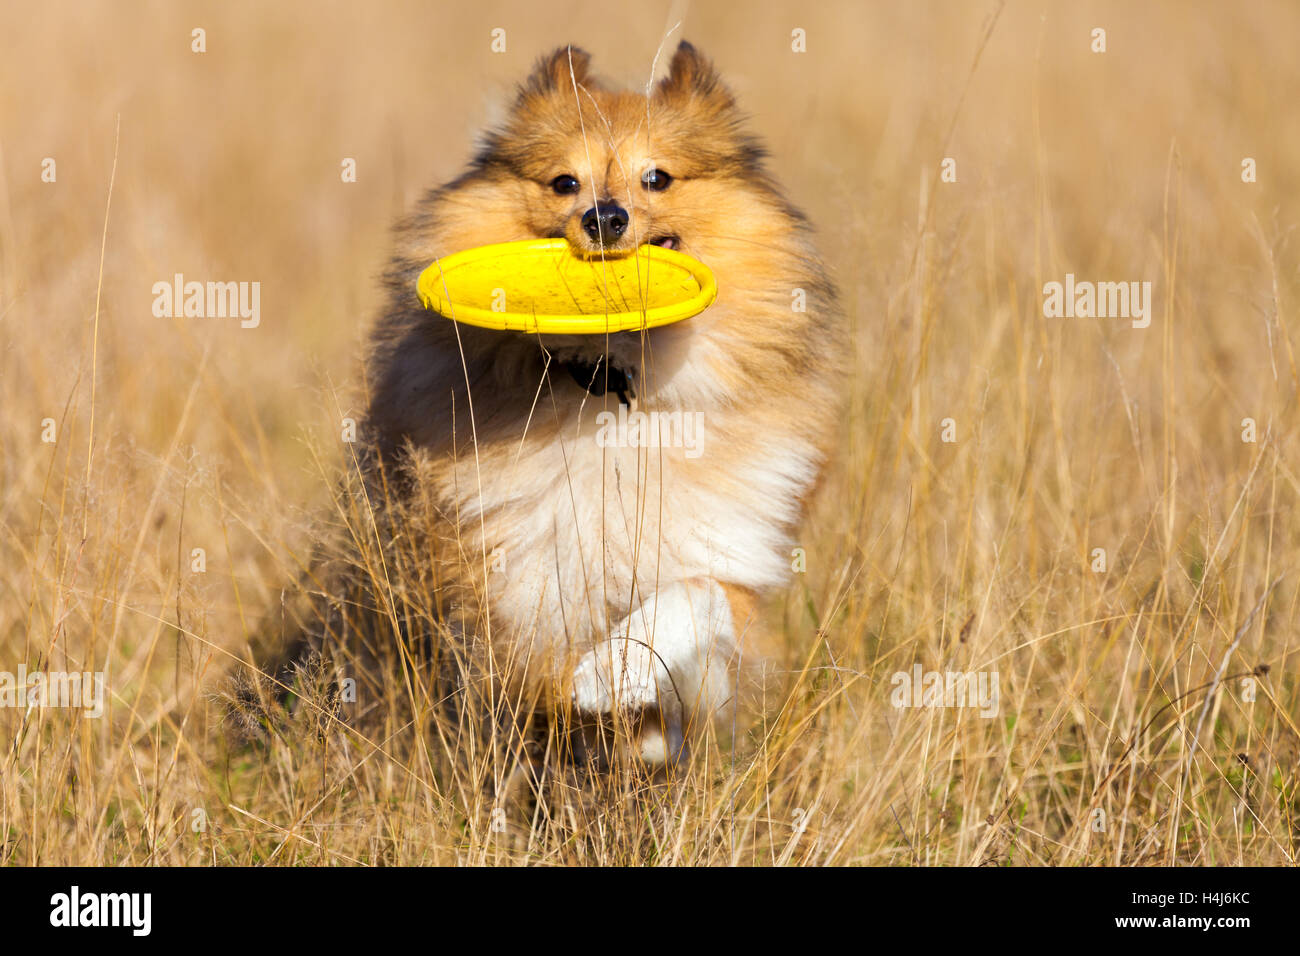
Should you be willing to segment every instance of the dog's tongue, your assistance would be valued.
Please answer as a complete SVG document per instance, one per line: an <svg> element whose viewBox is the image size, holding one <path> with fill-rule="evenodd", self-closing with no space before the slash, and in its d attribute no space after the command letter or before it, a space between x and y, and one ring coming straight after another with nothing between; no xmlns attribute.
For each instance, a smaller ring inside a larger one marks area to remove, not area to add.
<svg viewBox="0 0 1300 956"><path fill-rule="evenodd" d="M676 250L679 244L676 237L669 236L655 241L654 244L667 249Z"/></svg>

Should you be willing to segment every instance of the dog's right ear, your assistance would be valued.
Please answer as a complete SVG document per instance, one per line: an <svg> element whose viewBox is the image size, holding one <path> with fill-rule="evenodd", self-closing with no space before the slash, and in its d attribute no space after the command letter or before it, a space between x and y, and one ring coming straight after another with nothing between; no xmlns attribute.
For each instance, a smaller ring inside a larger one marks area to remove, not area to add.
<svg viewBox="0 0 1300 956"><path fill-rule="evenodd" d="M546 94L562 89L572 90L574 83L581 85L585 83L589 75L590 55L584 49L571 46L561 47L539 59L534 69L522 86L521 94Z"/></svg>
<svg viewBox="0 0 1300 956"><path fill-rule="evenodd" d="M660 96L672 99L698 99L712 102L725 107L734 105L734 97L722 81L711 61L689 42L683 40L679 44L670 62L668 75L659 82L657 89Z"/></svg>

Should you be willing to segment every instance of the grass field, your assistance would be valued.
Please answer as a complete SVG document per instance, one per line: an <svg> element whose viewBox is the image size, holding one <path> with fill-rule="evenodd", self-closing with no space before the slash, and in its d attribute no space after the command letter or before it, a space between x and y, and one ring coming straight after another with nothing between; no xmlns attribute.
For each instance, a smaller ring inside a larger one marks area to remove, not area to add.
<svg viewBox="0 0 1300 956"><path fill-rule="evenodd" d="M0 862L12 864L490 864L1281 865L1300 856L1300 493L1298 341L1300 8L1292 3L763 3L744 16L728 4L480 3L443 13L426 4L238 3L50 3L0 8L7 81L0 88L0 670L105 672L106 712L0 706ZM364 730L303 716L258 744L231 741L217 696L306 557L348 462L339 421L360 414L359 364L392 222L424 189L458 173L480 131L538 54L566 41L588 47L604 76L644 84L657 46L679 19L679 32L714 57L772 150L772 169L815 223L851 320L854 364L835 472L802 538L808 569L766 607L783 626L787 691L732 751L706 749L667 786L649 786L631 771L576 789L560 781L535 808L494 805L501 762L488 742L403 718L406 688L393 688ZM155 317L153 284L186 278L261 282L261 321ZM1082 281L1151 283L1151 319L1045 317L1043 287L1070 274ZM892 706L893 676L914 669L998 674L999 712ZM791 52L793 29L806 30L807 52ZM340 181L344 159L356 160L357 182ZM191 51L195 27L206 29L206 53Z"/></svg>

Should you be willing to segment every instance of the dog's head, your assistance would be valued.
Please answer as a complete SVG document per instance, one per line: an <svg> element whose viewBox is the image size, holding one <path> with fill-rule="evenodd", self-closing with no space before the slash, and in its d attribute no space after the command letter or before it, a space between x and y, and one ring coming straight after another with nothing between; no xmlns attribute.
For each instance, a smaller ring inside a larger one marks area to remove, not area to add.
<svg viewBox="0 0 1300 956"><path fill-rule="evenodd" d="M608 335L546 336L546 356L570 367L581 386L599 375L624 374L638 396L697 408L734 397L775 364L791 382L816 353L835 351L834 337L822 329L834 317L834 289L822 270L804 217L786 200L767 171L762 147L749 131L734 97L706 57L685 41L676 48L663 78L641 90L613 90L592 77L587 53L565 46L542 58L521 85L501 124L487 134L469 172L427 196L426 205L401 228L390 284L399 306L410 309L414 279L434 258L488 244L539 238L564 238L581 253L622 255L647 242L681 250L708 265L717 280L718 300L700 316L664 327ZM488 362L500 382L527 381L539 356L535 337L485 332L469 343L462 331L453 360L466 350Z"/></svg>
<svg viewBox="0 0 1300 956"><path fill-rule="evenodd" d="M503 126L489 135L476 163L508 189L523 232L536 237L564 237L578 251L622 253L646 242L699 254L700 240L707 236L744 235L744 219L755 214L746 187L766 184L761 148L744 130L734 99L708 60L684 41L672 56L668 74L647 93L612 91L590 77L588 53L566 46L542 58L522 86Z"/></svg>

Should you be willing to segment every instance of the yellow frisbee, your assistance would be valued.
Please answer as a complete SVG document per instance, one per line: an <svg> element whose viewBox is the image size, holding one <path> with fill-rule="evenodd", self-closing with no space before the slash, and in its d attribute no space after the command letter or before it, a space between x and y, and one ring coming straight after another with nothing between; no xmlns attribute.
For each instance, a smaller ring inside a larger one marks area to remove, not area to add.
<svg viewBox="0 0 1300 956"><path fill-rule="evenodd" d="M416 287L424 306L456 321L491 329L556 334L601 334L662 326L699 314L715 300L718 289L713 275L706 265L687 255L655 245L642 245L633 253L606 257L578 255L563 238L500 243L466 250L435 261L420 276Z"/></svg>

